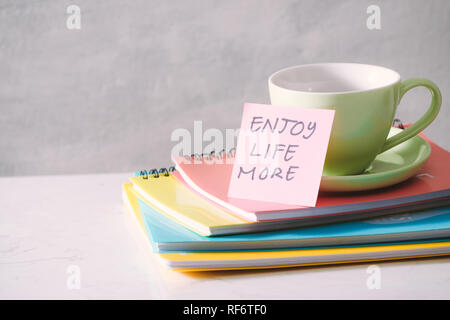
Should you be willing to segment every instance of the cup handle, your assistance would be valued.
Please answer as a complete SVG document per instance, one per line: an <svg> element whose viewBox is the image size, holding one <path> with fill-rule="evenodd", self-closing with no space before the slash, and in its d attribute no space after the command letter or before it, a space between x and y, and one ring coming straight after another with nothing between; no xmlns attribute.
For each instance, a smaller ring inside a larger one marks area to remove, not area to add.
<svg viewBox="0 0 450 320"><path fill-rule="evenodd" d="M427 127L436 117L439 112L441 106L442 100L441 93L438 87L432 82L426 79L422 78L413 78L405 81L400 84L400 92L399 101L406 92L413 88L420 86L426 87L430 91L432 98L430 106L424 115L416 122L403 131L388 139L387 139L380 152L381 153L413 137Z"/></svg>

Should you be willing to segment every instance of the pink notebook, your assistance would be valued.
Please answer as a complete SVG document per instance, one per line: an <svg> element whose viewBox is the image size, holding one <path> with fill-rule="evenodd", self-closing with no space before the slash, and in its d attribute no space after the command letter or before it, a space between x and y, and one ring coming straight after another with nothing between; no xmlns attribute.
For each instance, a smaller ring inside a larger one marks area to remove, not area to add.
<svg viewBox="0 0 450 320"><path fill-rule="evenodd" d="M191 164L185 164L182 158L173 158L177 169L173 174L175 178L203 196L213 201L223 207L231 211L237 215L249 221L259 221L257 213L281 211L303 208L303 206L291 205L270 202L233 198L229 198L227 194L233 167L233 164L228 163L224 160L224 164L210 164L201 159L201 163Z"/></svg>
<svg viewBox="0 0 450 320"><path fill-rule="evenodd" d="M373 211L388 210L393 213L400 212L406 209L423 209L448 203L450 198L450 171L448 167L450 156L448 152L427 139L432 148L431 156L421 171L435 177L431 179L412 178L402 183L389 187L370 191L345 193L320 193L318 199L316 207L303 207L262 201L228 198L227 193L233 165L230 161L222 161L222 163L212 163L201 158L195 163L183 161L182 157L173 157L177 171L173 172L174 177L204 197L227 209L233 213L249 221L266 221L284 219L315 218L333 215L356 214Z"/></svg>

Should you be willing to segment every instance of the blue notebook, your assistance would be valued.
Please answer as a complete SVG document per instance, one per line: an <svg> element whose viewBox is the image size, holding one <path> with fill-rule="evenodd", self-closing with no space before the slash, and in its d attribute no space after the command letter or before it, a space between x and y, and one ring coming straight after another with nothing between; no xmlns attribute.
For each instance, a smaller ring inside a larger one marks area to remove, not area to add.
<svg viewBox="0 0 450 320"><path fill-rule="evenodd" d="M172 221L138 198L139 205L146 228L155 252L194 251L258 250L263 249L277 249L336 246L341 245L351 245L405 241L437 239L450 237L450 207L442 207L415 212L392 215L366 220L312 227L292 229L270 232L247 234L239 234L226 236L206 237L197 234Z"/></svg>

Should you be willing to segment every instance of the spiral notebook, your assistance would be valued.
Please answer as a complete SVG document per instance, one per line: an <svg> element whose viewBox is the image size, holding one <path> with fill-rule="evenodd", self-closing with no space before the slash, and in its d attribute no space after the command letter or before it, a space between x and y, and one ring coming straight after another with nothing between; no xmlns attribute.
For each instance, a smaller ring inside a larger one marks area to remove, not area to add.
<svg viewBox="0 0 450 320"><path fill-rule="evenodd" d="M139 198L158 212L179 224L203 236L211 236L276 230L317 224L325 222L323 219L318 220L314 218L309 219L283 220L279 220L260 222L251 222L235 215L228 210L204 198L191 190L185 185L179 181L164 168L159 171L151 169L150 174L141 172L137 176L130 178L133 188ZM325 217L327 223L330 223L342 220L342 217L329 216L331 217ZM383 211L378 214L385 214Z"/></svg>
<svg viewBox="0 0 450 320"><path fill-rule="evenodd" d="M270 202L231 198L227 197L228 187L233 167L232 156L227 154L218 156L220 161L212 161L206 157L197 157L192 161L188 161L183 157L173 157L177 170L172 174L176 179L203 197L212 201L241 217L250 221L268 221L278 219L287 219L306 218L323 216L356 214L364 212L377 212L401 207L404 211L415 207L419 205L423 208L436 206L437 202L448 202L450 197L450 171L448 167L450 156L448 152L428 139L432 149L430 157L422 169L420 177L414 177L400 184L386 188L363 192L343 193L320 193L315 208L302 208Z"/></svg>
<svg viewBox="0 0 450 320"><path fill-rule="evenodd" d="M179 224L203 236L214 236L241 233L268 231L332 223L349 221L359 219L372 218L383 215L402 212L406 209L399 207L386 208L382 210L363 212L353 212L338 214L330 214L326 211L319 212L313 217L308 211L304 216L310 216L300 219L285 219L257 222L248 221L197 193L181 182L165 169L161 169L160 173L141 174L130 179L139 198L162 214ZM415 210L430 208L430 202L424 205L418 204L414 205ZM449 204L448 199L443 202L436 201L432 203L434 207Z"/></svg>
<svg viewBox="0 0 450 320"><path fill-rule="evenodd" d="M166 170L162 169L160 173L152 171L148 174L141 171L139 176L135 176L130 179L133 184L133 188L141 198L151 206L155 206L161 214L165 215L174 221L202 235L225 234L242 231L245 232L248 222L226 211L193 193L187 187L180 183Z"/></svg>

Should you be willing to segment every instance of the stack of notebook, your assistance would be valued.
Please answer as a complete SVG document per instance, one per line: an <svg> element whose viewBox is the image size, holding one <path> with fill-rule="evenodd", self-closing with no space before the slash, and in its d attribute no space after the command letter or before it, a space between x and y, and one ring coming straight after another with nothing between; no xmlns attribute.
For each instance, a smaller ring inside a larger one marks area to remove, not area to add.
<svg viewBox="0 0 450 320"><path fill-rule="evenodd" d="M418 175L394 186L368 191L335 193L325 192L320 193L316 207L302 207L259 201L227 198L227 193L232 167L232 161L211 161L210 157L198 157L193 161L185 161L181 158L174 157L175 166L174 170L141 171L123 185L124 202L155 252L169 268L187 271L269 268L385 260L450 255L450 173L448 169L449 153L428 139L431 149L431 155ZM221 154L224 159L233 154Z"/></svg>

